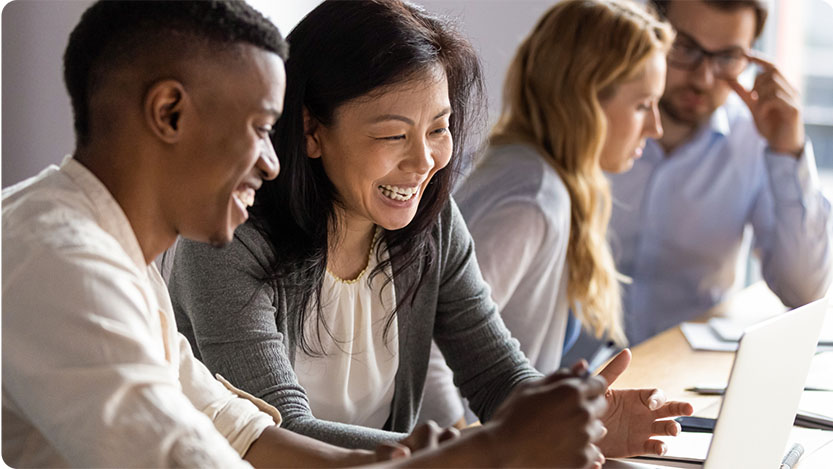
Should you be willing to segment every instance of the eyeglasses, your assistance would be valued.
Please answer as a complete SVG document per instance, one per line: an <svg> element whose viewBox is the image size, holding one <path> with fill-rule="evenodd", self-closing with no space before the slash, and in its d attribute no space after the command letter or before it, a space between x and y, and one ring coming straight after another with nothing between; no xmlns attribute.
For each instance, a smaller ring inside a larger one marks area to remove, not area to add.
<svg viewBox="0 0 833 469"><path fill-rule="evenodd" d="M744 49L736 47L721 51L714 52L706 50L690 36L678 31L676 39L668 55L668 63L675 67L690 71L696 70L704 59L708 59L712 71L715 76L721 78L735 78L745 69L749 62Z"/></svg>

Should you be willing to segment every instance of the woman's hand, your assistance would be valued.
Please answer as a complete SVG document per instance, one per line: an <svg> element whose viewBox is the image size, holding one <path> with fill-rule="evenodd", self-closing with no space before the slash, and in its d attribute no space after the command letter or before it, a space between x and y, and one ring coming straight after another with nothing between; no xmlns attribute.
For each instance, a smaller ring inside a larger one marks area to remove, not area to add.
<svg viewBox="0 0 833 469"><path fill-rule="evenodd" d="M680 431L680 425L669 418L684 415L691 415L694 411L690 403L675 401L667 402L664 393L658 389L639 389L613 390L608 387L604 395L608 405L606 413L600 418L609 432L598 445L606 457L626 457L644 454L664 454L667 449L664 443L650 437L667 435L676 436ZM606 379L608 385L612 384L628 366L631 360L631 351L625 348L598 374Z"/></svg>

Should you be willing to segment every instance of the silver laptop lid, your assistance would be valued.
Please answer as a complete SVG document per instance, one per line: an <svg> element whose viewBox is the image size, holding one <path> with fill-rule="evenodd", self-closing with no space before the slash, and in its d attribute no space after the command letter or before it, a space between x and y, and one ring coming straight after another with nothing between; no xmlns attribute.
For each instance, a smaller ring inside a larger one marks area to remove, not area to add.
<svg viewBox="0 0 833 469"><path fill-rule="evenodd" d="M749 327L743 334L735 357L729 381L724 395L704 469L777 468L785 452L793 423L827 308L827 299L822 299Z"/></svg>

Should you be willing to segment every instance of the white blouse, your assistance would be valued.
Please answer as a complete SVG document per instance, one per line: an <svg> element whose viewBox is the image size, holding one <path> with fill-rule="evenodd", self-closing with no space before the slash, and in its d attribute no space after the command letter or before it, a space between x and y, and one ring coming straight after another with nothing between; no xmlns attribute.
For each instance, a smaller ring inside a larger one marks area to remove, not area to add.
<svg viewBox="0 0 833 469"><path fill-rule="evenodd" d="M368 276L378 264L375 249L371 249L367 266L356 279L348 281L340 279L327 270L322 289L322 308L320 320L321 344L325 355L310 356L297 347L294 369L300 384L305 389L314 416L320 419L381 429L389 416L395 385L395 377L399 364L397 319L395 315L389 327L387 338L383 337L387 320L396 303L393 281L386 284L387 278L392 278L389 266L368 284ZM319 350L315 322L308 322L305 328L305 337L315 350ZM387 259L388 254L382 243L382 260Z"/></svg>

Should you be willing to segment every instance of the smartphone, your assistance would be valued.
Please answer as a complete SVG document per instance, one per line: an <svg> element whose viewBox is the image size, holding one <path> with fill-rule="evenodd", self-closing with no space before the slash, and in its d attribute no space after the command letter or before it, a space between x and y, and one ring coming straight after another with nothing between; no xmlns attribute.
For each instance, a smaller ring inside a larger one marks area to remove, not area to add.
<svg viewBox="0 0 833 469"><path fill-rule="evenodd" d="M674 419L681 425L682 431L704 433L712 433L715 425L716 419L712 418L708 418L687 416L682 416Z"/></svg>

